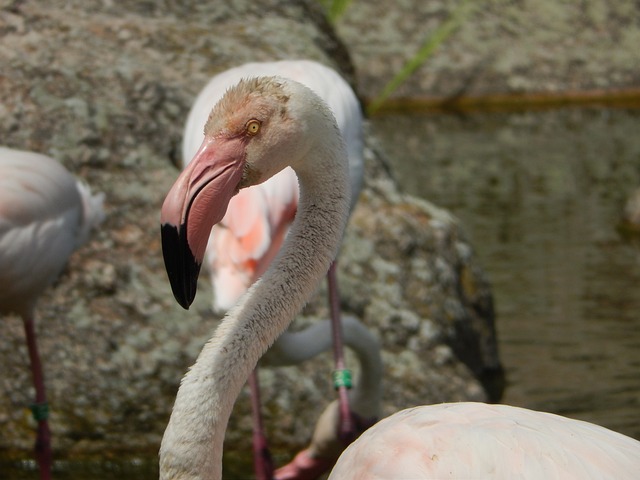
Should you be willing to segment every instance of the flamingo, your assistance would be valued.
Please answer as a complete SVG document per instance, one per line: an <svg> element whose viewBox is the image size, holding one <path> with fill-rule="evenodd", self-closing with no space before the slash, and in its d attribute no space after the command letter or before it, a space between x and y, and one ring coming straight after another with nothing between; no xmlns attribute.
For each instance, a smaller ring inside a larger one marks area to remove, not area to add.
<svg viewBox="0 0 640 480"><path fill-rule="evenodd" d="M231 308L245 291L260 277L279 250L296 213L299 195L297 177L291 168L286 168L263 183L246 188L233 197L221 222L213 226L205 254L205 264L208 268L213 289L213 311L223 312ZM317 62L306 60L285 60L272 62L251 62L224 71L214 76L198 95L188 115L183 138L183 169L188 165L204 139L204 128L212 106L218 102L226 90L244 78L260 76L279 75L302 83L319 95L331 108L347 146L352 196L350 205L353 210L363 181L363 161L362 114L357 97L347 82L334 70ZM254 415L254 451L256 470L260 477L271 477L272 468L266 447L259 410L259 391L257 373L252 373L249 383L252 395ZM353 423L352 414L362 415L359 411L350 406L346 386L338 391L341 402L341 415L336 420L339 435L343 437L343 448L360 430ZM323 329L318 331L325 335L341 335L335 268L333 264L327 275L334 331ZM313 357L295 354L287 357L286 349L294 345L283 338L279 356L279 365L290 365ZM305 452L313 452L306 460L304 469L319 472L319 468L311 467L314 459L328 471L328 461L315 454L319 449L311 448ZM342 339L336 338L336 370L344 369L341 345ZM302 465L295 462L287 468L276 473L276 480L283 471L293 479L293 465ZM307 477L301 473L299 480L318 477ZM298 339L316 340L308 335ZM323 351L310 347L317 353Z"/></svg>
<svg viewBox="0 0 640 480"><path fill-rule="evenodd" d="M38 351L34 321L35 308L38 297L59 275L72 252L88 239L90 230L103 220L103 194L92 195L88 187L75 179L60 163L49 157L36 153L0 147L0 286L0 315L16 314L23 319L36 397L32 409L37 425L36 456L42 479L50 479L52 459L48 421L48 407L42 365Z"/></svg>
<svg viewBox="0 0 640 480"><path fill-rule="evenodd" d="M160 479L221 479L224 435L233 405L256 362L288 326L321 281L335 257L349 214L349 186L346 150L331 111L317 95L296 81L275 77L262 77L238 82L213 109L205 129L205 138L195 157L167 194L161 213L163 256L174 295L182 306L193 302L198 274L211 227L223 217L229 201L238 190L264 181L289 165L296 171L300 184L299 210L283 247L265 273L229 311L182 380L160 448ZM398 414L372 428L342 454L330 479L417 478L430 478L429 463L445 464L447 478L633 478L640 469L640 442L597 426L546 414L505 406L496 407L477 403L463 403L421 407ZM419 427L421 417L428 424L448 410L459 412L458 421L444 417L435 433ZM497 423L483 421L494 408L509 427ZM390 426L380 444L369 446L370 438ZM364 461L354 466L357 451L370 450ZM377 474L376 463L385 463L388 471ZM609 452L596 456L594 450ZM434 412L430 419L423 412Z"/></svg>

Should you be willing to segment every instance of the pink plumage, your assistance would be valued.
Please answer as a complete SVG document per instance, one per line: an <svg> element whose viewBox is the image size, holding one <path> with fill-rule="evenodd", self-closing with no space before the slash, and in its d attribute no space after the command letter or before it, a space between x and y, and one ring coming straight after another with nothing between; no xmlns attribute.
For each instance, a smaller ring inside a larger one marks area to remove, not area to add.
<svg viewBox="0 0 640 480"><path fill-rule="evenodd" d="M451 403L406 409L384 419L368 430L342 454L329 478L357 480L461 479L472 478L512 479L580 479L635 479L640 471L640 442L597 425L552 414L504 405L490 405L479 403Z"/></svg>
<svg viewBox="0 0 640 480"><path fill-rule="evenodd" d="M207 249L207 263L213 284L214 296L214 307L218 310L225 310L231 307L258 277L264 272L279 249L294 218L298 203L298 191L297 178L291 169L286 169L264 184L242 190L230 203L224 218L212 231Z"/></svg>

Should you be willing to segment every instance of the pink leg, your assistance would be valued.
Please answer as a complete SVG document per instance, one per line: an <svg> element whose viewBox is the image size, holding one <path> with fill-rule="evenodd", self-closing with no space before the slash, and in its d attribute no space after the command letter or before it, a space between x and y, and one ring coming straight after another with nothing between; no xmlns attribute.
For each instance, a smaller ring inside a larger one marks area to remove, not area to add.
<svg viewBox="0 0 640 480"><path fill-rule="evenodd" d="M35 446L35 453L37 462L39 466L41 480L50 480L52 463L51 438L48 422L48 406L45 389L42 365L38 351L33 316L30 312L29 316L24 318L24 324L28 349L36 394L35 402L32 406L32 410L34 417L37 422L37 436Z"/></svg>
<svg viewBox="0 0 640 480"><path fill-rule="evenodd" d="M348 390L351 385L350 373L345 367L343 348L341 313L336 274L336 262L334 261L331 265L327 274L332 330L335 370L334 375L334 383L338 392L339 412L340 416L338 431L338 437L345 447L370 425L363 422L357 422L350 409L348 395ZM325 458L311 455L309 449L305 449L297 454L293 460L275 472L275 479L280 480L315 480L333 467L337 458Z"/></svg>
<svg viewBox="0 0 640 480"><path fill-rule="evenodd" d="M345 368L342 332L341 312L336 273L337 262L333 261L327 273L329 299L333 337L334 360L335 364L334 381L338 394L338 398L340 409L340 416L339 437L346 445L352 442L356 438L357 434L349 404L348 393L348 389L351 388L351 381L350 372Z"/></svg>
<svg viewBox="0 0 640 480"><path fill-rule="evenodd" d="M256 480L272 480L274 468L273 463L268 446L264 430L261 412L261 405L257 367L251 373L248 380L251 393L251 400L253 424L253 447L254 469Z"/></svg>
<svg viewBox="0 0 640 480"><path fill-rule="evenodd" d="M274 480L316 480L324 474L332 469L336 462L340 452L335 452L335 456L321 457L311 453L308 448L298 453L291 462L280 468L275 471L274 476ZM366 420L359 418L356 414L352 414L356 432L356 436L358 436L375 423L375 419Z"/></svg>
<svg viewBox="0 0 640 480"><path fill-rule="evenodd" d="M335 369L334 380L338 394L340 416L338 436L344 442L345 446L352 442L360 433L355 424L349 405L348 390L351 386L350 372L345 368L342 334L342 327L336 270L336 261L331 264L327 274L332 330ZM249 384L251 391L254 431L253 429L254 463L255 472L257 480L272 480L274 471L273 464L268 449L260 413L260 399L259 388L256 369L249 377ZM315 478L331 468L334 462L309 457L307 450L304 450L288 465L278 470L278 478L299 480L310 478Z"/></svg>

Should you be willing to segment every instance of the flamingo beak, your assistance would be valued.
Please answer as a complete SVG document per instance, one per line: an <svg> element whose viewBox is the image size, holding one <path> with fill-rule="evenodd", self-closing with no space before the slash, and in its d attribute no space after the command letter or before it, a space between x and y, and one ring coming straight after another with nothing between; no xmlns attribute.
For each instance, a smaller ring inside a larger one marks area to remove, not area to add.
<svg viewBox="0 0 640 480"><path fill-rule="evenodd" d="M193 159L178 178L165 198L161 212L161 230L163 257L174 297L183 308L188 309L195 297L198 277L203 260L211 228L224 217L230 199L237 193L245 162L244 146L241 139L206 138Z"/></svg>

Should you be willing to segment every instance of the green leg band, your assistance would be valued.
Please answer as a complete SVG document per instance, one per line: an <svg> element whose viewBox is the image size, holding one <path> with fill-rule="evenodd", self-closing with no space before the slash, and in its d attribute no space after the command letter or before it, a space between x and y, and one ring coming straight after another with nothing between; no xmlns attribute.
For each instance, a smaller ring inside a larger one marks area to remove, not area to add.
<svg viewBox="0 0 640 480"><path fill-rule="evenodd" d="M352 388L352 378L351 371L346 369L341 370L334 370L333 375L334 388L337 389L344 386L348 389Z"/></svg>
<svg viewBox="0 0 640 480"><path fill-rule="evenodd" d="M36 403L29 405L32 412L33 417L37 422L47 420L49 416L49 406L47 402L42 403Z"/></svg>

